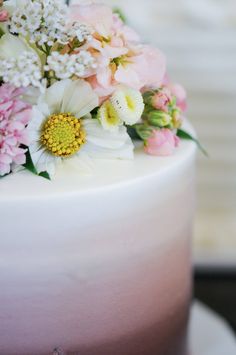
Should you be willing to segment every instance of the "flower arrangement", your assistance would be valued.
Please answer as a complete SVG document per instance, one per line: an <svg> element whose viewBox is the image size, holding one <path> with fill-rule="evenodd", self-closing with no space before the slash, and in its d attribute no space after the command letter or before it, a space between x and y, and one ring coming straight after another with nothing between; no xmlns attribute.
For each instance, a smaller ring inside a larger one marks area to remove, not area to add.
<svg viewBox="0 0 236 355"><path fill-rule="evenodd" d="M49 178L54 175L57 164L67 159L72 159L76 163L86 155L96 158L132 159L134 150L133 140L137 138L143 140L145 152L152 155L163 156L172 154L179 143L179 136L183 138L191 138L181 127L186 106L186 95L182 86L171 84L167 78L165 58L161 51L148 45L143 44L135 31L126 25L119 13L104 5L93 4L68 6L61 0L9 0L4 2L0 0L0 176L5 176L22 168L27 169L36 174Z"/></svg>

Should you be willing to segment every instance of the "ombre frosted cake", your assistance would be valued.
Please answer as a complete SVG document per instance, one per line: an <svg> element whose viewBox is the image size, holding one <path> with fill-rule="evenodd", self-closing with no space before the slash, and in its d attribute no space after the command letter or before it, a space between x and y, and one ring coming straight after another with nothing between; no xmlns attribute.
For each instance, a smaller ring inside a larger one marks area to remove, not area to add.
<svg viewBox="0 0 236 355"><path fill-rule="evenodd" d="M66 354L72 352L79 355L184 355L186 348L186 334L191 287L191 258L190 245L193 211L194 162L195 150L193 143L182 142L175 155L167 158L150 157L138 150L134 161L100 161L96 163L94 174L90 176L83 176L60 169L56 180L52 183L23 172L3 180L0 185L0 205L1 227L0 250L1 269L0 278L1 289L0 296L1 329L0 336L0 355L51 355L56 347Z"/></svg>
<svg viewBox="0 0 236 355"><path fill-rule="evenodd" d="M186 108L186 92L180 85L171 83L167 74L165 57L161 51L143 43L135 31L126 24L121 14L104 5L95 4L67 6L63 0L0 0L0 267L0 355L187 355L187 326L191 289L191 261L190 242L192 226L195 146L183 113Z"/></svg>

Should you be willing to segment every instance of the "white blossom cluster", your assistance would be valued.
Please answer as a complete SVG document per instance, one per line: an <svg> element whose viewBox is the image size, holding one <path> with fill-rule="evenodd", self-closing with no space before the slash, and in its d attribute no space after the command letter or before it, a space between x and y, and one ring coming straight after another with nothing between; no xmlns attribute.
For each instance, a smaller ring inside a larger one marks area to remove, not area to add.
<svg viewBox="0 0 236 355"><path fill-rule="evenodd" d="M70 27L68 30L66 34L68 38L68 39L75 38L81 43L85 42L86 41L90 41L93 39L92 35L93 31L94 30L87 25L82 23L74 22Z"/></svg>
<svg viewBox="0 0 236 355"><path fill-rule="evenodd" d="M40 66L37 55L34 53L29 51L25 51L17 58L12 58L5 60L0 60L0 75L5 83L9 83L17 87L27 87L31 85L43 91L45 87L42 78L42 74Z"/></svg>
<svg viewBox="0 0 236 355"><path fill-rule="evenodd" d="M87 51L83 50L76 54L60 54L54 50L51 54L47 59L47 64L44 69L47 71L53 71L57 79L64 79L71 78L74 74L78 77L85 77L89 70L95 69L97 66L95 61L91 54Z"/></svg>
<svg viewBox="0 0 236 355"><path fill-rule="evenodd" d="M10 31L13 33L19 34L23 36L28 36L31 43L36 43L41 46L45 44L51 46L57 41L63 43L67 15L68 11L67 7L62 0L27 0L22 1L21 5L15 8L12 15L10 22Z"/></svg>

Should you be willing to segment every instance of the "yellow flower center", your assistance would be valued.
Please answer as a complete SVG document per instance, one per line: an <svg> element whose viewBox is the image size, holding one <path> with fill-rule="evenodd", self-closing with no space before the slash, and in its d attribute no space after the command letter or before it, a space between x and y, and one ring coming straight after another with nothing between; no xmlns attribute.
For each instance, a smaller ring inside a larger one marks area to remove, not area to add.
<svg viewBox="0 0 236 355"><path fill-rule="evenodd" d="M133 111L135 111L136 107L136 103L135 102L132 98L131 96L126 95L125 97L127 104L128 108Z"/></svg>
<svg viewBox="0 0 236 355"><path fill-rule="evenodd" d="M49 116L42 129L41 138L41 143L54 155L58 157L69 157L73 155L80 150L81 146L85 143L85 139L86 135L83 129L81 124L81 120L73 116L69 113L62 113Z"/></svg>

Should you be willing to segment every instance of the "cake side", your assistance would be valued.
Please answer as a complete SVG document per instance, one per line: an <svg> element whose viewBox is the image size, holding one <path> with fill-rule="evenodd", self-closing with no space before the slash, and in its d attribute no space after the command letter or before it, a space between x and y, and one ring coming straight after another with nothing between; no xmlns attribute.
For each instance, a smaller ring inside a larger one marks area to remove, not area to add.
<svg viewBox="0 0 236 355"><path fill-rule="evenodd" d="M89 178L89 188L82 190L79 175L77 189L73 180L58 178L56 184L37 180L34 189L24 186L19 194L6 200L6 195L0 195L0 210L2 229L0 244L1 275L0 312L1 319L0 346L0 355L49 355L57 346L67 352L74 351L81 355L124 355L135 355L147 353L151 355L174 354L183 355L186 339L185 334L191 290L191 278L190 241L192 225L195 146L190 143L183 143L176 156L165 159L153 158L142 160L142 154L137 154L137 159L127 163L132 166L131 173L121 161L116 164L124 167L114 171L114 180L106 187L107 170L103 170L103 184L97 184ZM3 181L3 185L14 184L13 176ZM52 194L42 193L45 185L46 192L51 186ZM59 194L59 182L63 190ZM120 172L117 179L116 171Z"/></svg>

